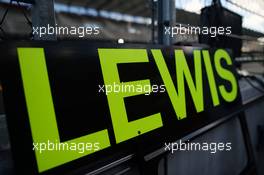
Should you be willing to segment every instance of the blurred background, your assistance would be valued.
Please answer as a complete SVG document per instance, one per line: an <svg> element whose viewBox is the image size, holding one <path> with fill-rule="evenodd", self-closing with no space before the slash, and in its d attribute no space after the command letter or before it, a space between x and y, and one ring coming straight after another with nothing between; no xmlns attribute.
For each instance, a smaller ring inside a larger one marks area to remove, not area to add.
<svg viewBox="0 0 264 175"><path fill-rule="evenodd" d="M161 34L164 30L161 26L164 9L160 8L158 0L135 0L129 3L124 0L53 0L54 11L49 5L44 6L40 4L32 5L33 0L0 0L0 40L29 40L33 39L32 32L32 26L37 25L50 23L60 26L94 26L101 28L100 35L87 35L83 38L80 38L76 35L60 35L56 36L56 40L96 40L117 42L121 38L127 43L160 43ZM240 49L241 53L236 55L239 61L248 61L252 59L262 61L261 55L263 55L264 47L264 19L263 0L223 0L218 2L220 2L222 7L241 16L241 30L239 25L233 26L233 30L236 26L237 33L233 31L232 39L236 38L242 42ZM172 1L168 0L172 9L169 13L172 21L171 26L187 25L190 26L203 26L208 23L203 19L205 15L201 15L203 8L219 1L209 0L180 0ZM179 43L190 44L199 43L199 35L191 34L193 35L176 35L170 43L175 44ZM264 72L260 69L253 69L258 63L255 61L253 68L248 63L246 68L253 72ZM45 14L41 12L46 10L49 15L49 19L43 19ZM230 14L220 17L224 21L228 21ZM211 18L209 21L216 20ZM32 12L34 14L32 20ZM226 25L231 24L227 22Z"/></svg>

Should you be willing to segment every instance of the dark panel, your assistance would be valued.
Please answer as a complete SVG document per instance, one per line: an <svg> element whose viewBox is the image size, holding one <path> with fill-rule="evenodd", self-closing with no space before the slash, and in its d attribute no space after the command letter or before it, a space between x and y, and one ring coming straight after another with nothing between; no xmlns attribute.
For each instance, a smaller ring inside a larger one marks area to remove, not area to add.
<svg viewBox="0 0 264 175"><path fill-rule="evenodd" d="M53 101L54 103L59 130L60 138L63 141L86 135L92 132L106 128L109 132L111 147L47 171L45 174L50 174L54 173L59 174L84 166L91 170L130 153L135 153L140 155L144 155L164 146L164 141L172 141L190 133L239 109L241 105L240 96L239 94L233 102L227 103L219 95L220 105L215 108L212 103L207 77L203 63L202 71L203 77L203 90L205 107L205 111L197 113L195 108L188 88L186 82L184 82L185 87L187 112L188 117L178 121L167 93L152 94L148 96L144 95L129 97L124 99L128 117L128 121L132 121L148 115L160 112L162 116L163 127L144 134L140 134L136 137L116 145L106 95L98 93L98 85L104 84L98 56L97 48L122 48L147 49L149 58L149 63L119 64L118 68L121 81L125 82L146 79L150 79L151 84L163 84L163 82L149 49L161 49L166 63L173 80L176 82L176 73L175 66L174 53L174 49L182 49L186 55L186 59L193 76L194 59L192 54L193 50L201 50L201 47L167 47L147 45L117 45L110 43L93 43L82 41L76 41L74 42L33 42L27 42L7 43L1 46L0 50L4 51L0 60L1 64L0 72L1 78L3 84L7 118L11 140L13 154L15 158L17 170L30 174L37 174L35 155L32 149L32 139L19 66L18 62L17 51L18 47L39 47L44 48ZM230 83L222 79L214 71L213 73L217 84L224 84L229 91L231 87ZM234 73L234 67L222 63L222 66ZM210 53L212 56L215 49L210 49Z"/></svg>
<svg viewBox="0 0 264 175"><path fill-rule="evenodd" d="M228 27L232 27L231 31L233 35L236 35L241 36L242 34L242 17L239 15L222 7L218 7L213 5L212 6L206 7L202 9L200 19L201 23L201 27L224 27L224 28ZM200 43L204 43L209 45L212 47L217 47L228 48L232 49L235 58L241 56L242 40L242 39L230 36L231 35L217 35L216 37L212 37L209 35L203 35L201 34L199 39Z"/></svg>
<svg viewBox="0 0 264 175"><path fill-rule="evenodd" d="M216 128L205 133L206 134L199 135L199 137L195 139L190 141L190 143L197 143L201 144L206 143L206 144L223 143L231 143L232 150L228 151L219 151L219 150L215 153L210 153L215 151L214 149L207 151L198 150L186 151L177 151L174 153L168 155L168 174L171 175L175 174L180 175L206 174L215 175L223 175L221 174L229 175L233 175L240 174L247 165L247 153L241 129L240 123L238 118L231 119L232 120L222 124Z"/></svg>

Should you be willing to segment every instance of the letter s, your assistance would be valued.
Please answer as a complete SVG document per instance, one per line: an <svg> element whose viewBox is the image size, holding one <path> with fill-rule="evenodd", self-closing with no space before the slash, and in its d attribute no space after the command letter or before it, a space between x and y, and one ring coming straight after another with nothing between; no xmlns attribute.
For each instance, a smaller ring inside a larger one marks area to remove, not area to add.
<svg viewBox="0 0 264 175"><path fill-rule="evenodd" d="M238 87L236 79L232 72L222 67L221 63L221 59L224 59L228 65L232 65L232 61L229 55L226 51L222 49L218 49L215 53L214 58L216 71L217 73L221 78L226 80L230 82L232 88L230 92L229 93L224 85L220 85L219 87L220 93L224 99L225 101L230 102L234 101L236 99L238 90Z"/></svg>

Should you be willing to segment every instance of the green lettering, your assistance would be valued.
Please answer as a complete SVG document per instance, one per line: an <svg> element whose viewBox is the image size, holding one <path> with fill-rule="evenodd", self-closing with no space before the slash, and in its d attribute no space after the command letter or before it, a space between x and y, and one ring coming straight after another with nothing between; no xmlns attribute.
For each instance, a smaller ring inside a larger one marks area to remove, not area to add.
<svg viewBox="0 0 264 175"><path fill-rule="evenodd" d="M116 142L119 143L132 138L138 136L139 133L145 133L151 131L160 127L162 127L162 123L161 114L157 113L147 117L130 122L128 122L127 114L124 101L124 98L133 96L143 94L142 92L120 92L118 93L110 92L107 96L109 106L115 135ZM101 66L105 85L110 85L115 83L121 86L121 84L118 72L117 64L125 63L148 62L148 58L146 50L140 49L98 49ZM146 86L150 86L150 80L139 80L141 81L126 82L122 82L122 86L131 85L135 86L140 85L143 87Z"/></svg>
<svg viewBox="0 0 264 175"><path fill-rule="evenodd" d="M220 104L217 90L216 85L215 79L211 63L209 54L208 50L204 50L202 51L205 64L205 68L207 73L208 83L209 81L209 86L212 98L213 104L215 106L219 105Z"/></svg>
<svg viewBox="0 0 264 175"><path fill-rule="evenodd" d="M215 53L215 55L214 57L216 70L218 74L221 78L226 80L230 82L232 87L232 90L229 92L227 91L225 86L224 85L220 85L219 88L221 94L225 101L230 102L231 102L236 99L238 91L238 86L235 77L232 72L226 69L221 66L221 61L222 59L225 60L228 65L232 65L232 61L229 55L226 51L222 49L218 49Z"/></svg>
<svg viewBox="0 0 264 175"><path fill-rule="evenodd" d="M178 93L176 90L168 69L164 60L164 58L160 50L151 50L155 61L159 70L165 85L167 91L176 114L179 120L186 117L186 104L185 95L184 76L186 80L193 100L196 108L197 112L200 112L204 110L203 94L202 80L201 59L201 54L199 50L194 51L194 55L195 77L195 84L194 84L186 59L182 50L176 50L175 53L176 73L178 89Z"/></svg>
<svg viewBox="0 0 264 175"><path fill-rule="evenodd" d="M47 70L45 61L44 50L41 48L18 48L18 55L24 90L26 101L30 124L33 140L34 143L48 143L46 142L60 143L60 140L56 118L49 82ZM62 151L55 150L53 151L49 150L45 150L40 153L37 149L35 152L39 173L55 167L79 158L94 152L94 150L86 150L82 153L75 151L68 150ZM63 143L68 143L69 145L72 143L91 143L100 142L100 150L110 146L107 129L74 139Z"/></svg>

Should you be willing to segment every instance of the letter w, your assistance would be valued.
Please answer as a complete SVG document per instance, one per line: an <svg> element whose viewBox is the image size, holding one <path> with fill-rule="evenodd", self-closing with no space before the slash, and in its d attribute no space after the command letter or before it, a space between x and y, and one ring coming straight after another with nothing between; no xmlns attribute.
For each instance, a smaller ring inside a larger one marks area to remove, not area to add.
<svg viewBox="0 0 264 175"><path fill-rule="evenodd" d="M186 118L186 104L185 93L184 76L188 85L195 107L197 112L200 112L204 110L203 91L202 75L201 60L201 53L198 49L194 51L194 58L195 80L195 85L186 60L183 50L175 50L176 75L177 79L177 91L176 89L166 64L163 56L160 50L153 49L155 50L151 50L153 56L158 68L165 85L166 89L171 101L172 105L179 120Z"/></svg>

